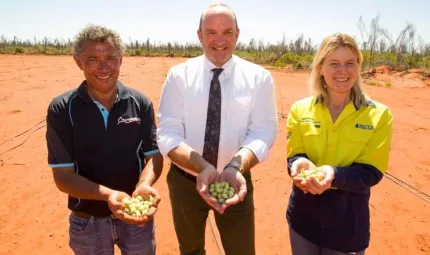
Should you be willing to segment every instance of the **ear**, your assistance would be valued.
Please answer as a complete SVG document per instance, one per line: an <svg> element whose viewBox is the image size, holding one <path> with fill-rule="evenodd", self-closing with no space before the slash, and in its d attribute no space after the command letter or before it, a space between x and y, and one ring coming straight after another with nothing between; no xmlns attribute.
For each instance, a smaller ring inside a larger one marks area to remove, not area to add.
<svg viewBox="0 0 430 255"><path fill-rule="evenodd" d="M197 33L200 43L201 42L202 44L203 40L203 34L200 28L199 30L198 28Z"/></svg>
<svg viewBox="0 0 430 255"><path fill-rule="evenodd" d="M240 29L238 28L237 27L236 40L238 40L240 32Z"/></svg>
<svg viewBox="0 0 430 255"><path fill-rule="evenodd" d="M321 76L325 76L323 75L322 64L322 63L318 64L320 65L317 65L316 69Z"/></svg>
<svg viewBox="0 0 430 255"><path fill-rule="evenodd" d="M83 70L83 66L81 61L79 57L75 55L73 56L75 61L75 62L78 66L80 69L81 70Z"/></svg>

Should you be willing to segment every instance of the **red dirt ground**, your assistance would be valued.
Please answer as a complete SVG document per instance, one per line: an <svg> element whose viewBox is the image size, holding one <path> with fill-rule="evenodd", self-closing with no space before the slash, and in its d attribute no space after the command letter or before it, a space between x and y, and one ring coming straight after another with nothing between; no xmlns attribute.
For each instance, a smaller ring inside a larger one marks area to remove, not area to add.
<svg viewBox="0 0 430 255"><path fill-rule="evenodd" d="M0 254L72 254L68 246L68 210L66 206L67 196L57 190L52 178L51 170L47 165L44 121L47 106L51 99L64 91L76 87L84 77L69 56L10 56L0 55L0 195L2 203L0 214ZM396 85L389 88L384 86L364 86L371 97L388 105L394 114L394 133L389 172L430 195L430 113L429 108L430 86L412 87L406 85L402 87L401 80L392 75ZM367 254L430 254L430 205L385 177L372 191L371 204L371 243ZM258 255L271 255L290 254L287 223L284 217L292 182L287 176L285 166L285 119L280 118L277 140L267 161L252 170L255 186L256 226L256 247ZM138 89L148 95L157 107L164 78L169 68L185 59L129 57L124 59L120 78L125 84ZM156 217L156 234L158 254L179 254L173 227L167 188L165 180L168 164L166 163L165 171L156 186L159 190L163 199ZM308 73L287 73L273 70L280 116L286 115L292 102L307 95L306 81ZM208 255L219 254L211 229L208 221L206 240ZM33 126L33 131L14 137ZM24 142L25 143L15 149L7 151Z"/></svg>

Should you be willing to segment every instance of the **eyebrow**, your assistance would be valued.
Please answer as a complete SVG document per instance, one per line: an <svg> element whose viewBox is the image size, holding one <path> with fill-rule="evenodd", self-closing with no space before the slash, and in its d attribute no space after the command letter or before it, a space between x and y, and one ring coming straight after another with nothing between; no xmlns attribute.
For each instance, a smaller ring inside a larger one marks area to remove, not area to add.
<svg viewBox="0 0 430 255"><path fill-rule="evenodd" d="M214 29L208 28L204 30L207 32L216 32L216 30ZM225 30L224 29L223 33L229 32L233 32L233 28L229 28Z"/></svg>
<svg viewBox="0 0 430 255"><path fill-rule="evenodd" d="M330 59L329 62L340 62L341 60L334 59ZM348 59L345 61L353 61L357 60L354 58L352 59Z"/></svg>

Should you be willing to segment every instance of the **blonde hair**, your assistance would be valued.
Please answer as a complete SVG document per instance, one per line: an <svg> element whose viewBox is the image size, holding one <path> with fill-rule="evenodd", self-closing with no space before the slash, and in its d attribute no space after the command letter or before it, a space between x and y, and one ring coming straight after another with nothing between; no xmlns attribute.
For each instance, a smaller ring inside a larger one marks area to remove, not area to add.
<svg viewBox="0 0 430 255"><path fill-rule="evenodd" d="M358 68L357 72L360 73L361 71L363 60L363 56L358 46L352 37L346 34L337 33L332 35L331 35L324 38L319 48L314 57L312 65L312 69L309 80L309 86L311 94L318 97L322 102L326 102L330 100L325 84L324 77L320 73L320 69L326 57L333 52L339 48L343 47L347 47L353 51L357 56ZM365 94L363 93L361 76L359 74L357 80L353 86L351 90L351 100L353 100L355 107L359 109L360 107L368 105Z"/></svg>

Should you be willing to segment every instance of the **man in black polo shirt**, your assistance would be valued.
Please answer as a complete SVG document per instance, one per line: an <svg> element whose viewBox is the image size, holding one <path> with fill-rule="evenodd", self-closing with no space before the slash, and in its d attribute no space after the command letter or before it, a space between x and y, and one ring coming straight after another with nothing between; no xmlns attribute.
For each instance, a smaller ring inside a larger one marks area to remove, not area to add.
<svg viewBox="0 0 430 255"><path fill-rule="evenodd" d="M47 130L48 162L53 171L54 180L59 190L69 195L68 207L72 212L69 218L70 246L75 254L113 254L116 243L124 254L155 254L155 244L153 218L159 200L159 194L152 186L161 175L163 160L158 150L155 135L156 129L154 119L153 106L150 100L141 93L123 85L118 80L123 53L123 47L119 36L112 30L98 26L88 26L77 35L73 48L74 61L84 73L85 79L78 88L67 92L55 98L49 106L47 114ZM154 197L153 205L145 217L133 217L122 213L123 206L121 202L122 198L139 195L145 198Z"/></svg>

